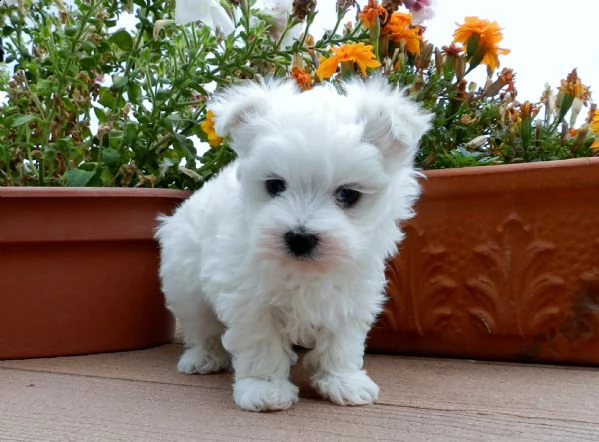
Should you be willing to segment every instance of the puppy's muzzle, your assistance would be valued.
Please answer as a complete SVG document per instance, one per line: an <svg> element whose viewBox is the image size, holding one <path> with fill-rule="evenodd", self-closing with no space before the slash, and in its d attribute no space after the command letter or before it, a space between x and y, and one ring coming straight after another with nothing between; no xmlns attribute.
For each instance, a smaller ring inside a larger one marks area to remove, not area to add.
<svg viewBox="0 0 599 442"><path fill-rule="evenodd" d="M287 232L284 237L290 255L296 258L311 259L321 239L317 235L306 232L303 228L296 230Z"/></svg>

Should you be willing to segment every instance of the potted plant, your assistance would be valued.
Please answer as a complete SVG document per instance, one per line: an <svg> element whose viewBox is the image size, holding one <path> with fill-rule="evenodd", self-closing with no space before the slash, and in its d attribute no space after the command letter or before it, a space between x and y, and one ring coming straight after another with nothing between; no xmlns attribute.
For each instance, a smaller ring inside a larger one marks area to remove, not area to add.
<svg viewBox="0 0 599 442"><path fill-rule="evenodd" d="M188 32L171 39L156 40L153 36L155 22L171 9L167 1L153 6L142 4L137 9L139 20L135 29L126 30L117 25L118 18L135 8L131 2L81 1L69 4L58 1L24 1L0 2L0 21L2 25L2 54L6 63L0 78L0 247L0 277L3 282L0 294L0 359L77 354L138 348L169 342L174 333L174 320L164 306L157 275L158 251L152 236L157 212L168 213L188 195L183 189L197 187L207 166L196 167L196 151L188 135L195 133L203 101L189 74L197 68L181 60L195 55L186 43L188 37L204 43L194 46L197 52L215 41L209 34ZM216 164L224 158L217 155L212 161Z"/></svg>
<svg viewBox="0 0 599 442"><path fill-rule="evenodd" d="M445 48L436 48L426 41L425 28L415 23L431 14L429 0L369 2L349 24L342 24L354 1L337 1L337 23L318 40L310 35L316 14L315 1L276 2L260 9L255 1L239 1L165 2L91 0L68 6L59 0L21 1L4 7L3 46L11 71L1 81L6 95L0 119L0 186L18 186L0 189L0 247L12 251L11 266L0 265L3 281L14 276L11 288L0 295L0 307L13 293L22 299L21 307L0 310L27 313L50 279L41 271L56 258L59 238L90 257L90 246L103 250L87 266L88 272L70 270L75 258L51 273L60 286L77 288L69 296L91 292L99 303L79 302L85 308L113 317L120 303L114 298L101 298L116 271L106 267L112 260L127 278L137 264L148 272L138 277L148 282L156 272L156 250L151 238L154 215L159 210L167 211L188 194L176 190L195 190L234 157L225 140L215 134L207 102L213 89L239 81L273 75L292 78L305 90L317 83L355 75L382 74L436 114L434 127L422 142L418 163L426 172L416 218L405 225L407 236L399 254L389 262L389 303L369 339L370 350L494 358L596 363L591 350L598 348L596 306L599 268L599 211L591 203L599 193L599 159L591 157L599 150L597 113L593 104L584 123L575 122L590 94L573 70L555 95L549 87L538 103L518 102L513 71L499 68L501 31L495 23L468 17ZM67 215L73 223L61 232L54 228L65 220L37 212L37 219L27 224L13 217L34 205L24 201L10 211L5 203L21 192L43 197L56 190L90 198L95 192L111 195L126 212L104 207L93 216L102 223L97 227L86 227L80 217L89 210L78 204ZM109 228L120 224L132 232L132 243L149 252L145 259L107 250L107 245L122 242ZM139 219L128 200L114 195L150 192L160 188L161 207L147 208ZM152 327L138 310L130 310L117 321L131 321L135 330ZM28 253L17 240L34 244L42 227L52 231L53 237ZM488 82L478 86L469 80L470 72L482 64L488 67ZM34 294L26 299L19 290L35 274ZM152 303L162 305L156 280L152 278ZM46 331L67 320L53 312L58 321L41 328ZM79 322L60 341L81 333ZM0 338L0 358L32 355L3 352ZM135 25L123 28L126 16L134 16ZM17 265L17 251L30 260ZM40 311L49 309L53 301L43 302ZM201 154L201 141L212 146ZM16 276L16 269L26 269L25 277ZM25 330L15 325L12 336ZM138 285L130 280L115 286ZM551 204L540 200L552 196Z"/></svg>

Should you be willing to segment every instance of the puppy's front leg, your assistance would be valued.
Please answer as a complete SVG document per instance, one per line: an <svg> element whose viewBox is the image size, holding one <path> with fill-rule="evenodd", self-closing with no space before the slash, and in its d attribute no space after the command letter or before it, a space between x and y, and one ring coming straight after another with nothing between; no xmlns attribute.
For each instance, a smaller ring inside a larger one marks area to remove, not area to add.
<svg viewBox="0 0 599 442"><path fill-rule="evenodd" d="M306 355L305 360L308 369L312 369L314 373L311 377L311 384L322 396L339 405L363 405L372 403L378 399L379 388L368 376L363 368L363 357L365 340L370 324L356 320L333 330L321 329L318 335L315 348Z"/></svg>
<svg viewBox="0 0 599 442"><path fill-rule="evenodd" d="M235 381L233 389L235 403L241 408L250 411L270 411L287 409L298 401L298 387L289 381L291 347L277 333L267 313L255 318L245 317L242 323L232 324L223 337L223 345L233 356L233 365L235 373Z"/></svg>

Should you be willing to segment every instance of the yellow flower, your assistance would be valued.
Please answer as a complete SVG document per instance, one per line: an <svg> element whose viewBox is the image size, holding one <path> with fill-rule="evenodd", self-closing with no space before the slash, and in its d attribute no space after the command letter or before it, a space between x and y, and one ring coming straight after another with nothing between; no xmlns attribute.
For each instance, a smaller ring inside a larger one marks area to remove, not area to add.
<svg viewBox="0 0 599 442"><path fill-rule="evenodd" d="M365 28L369 28L375 24L376 20L379 20L379 17L382 17L382 21L385 22L387 18L388 14L387 10L378 4L376 0L368 0L368 4L363 8L359 15L361 21Z"/></svg>
<svg viewBox="0 0 599 442"><path fill-rule="evenodd" d="M201 128L206 135L207 136L209 145L213 148L215 148L221 145L224 139L218 135L215 130L214 125L214 114L212 111L208 111L204 120L200 125Z"/></svg>
<svg viewBox="0 0 599 442"><path fill-rule="evenodd" d="M321 79L326 79L332 76L336 71L339 64L345 62L356 63L364 76L366 73L366 68L375 68L380 66L380 63L377 61L373 52L373 46L362 43L356 44L347 44L337 48L332 48L333 55L322 60L316 72Z"/></svg>
<svg viewBox="0 0 599 442"><path fill-rule="evenodd" d="M586 103L590 97L590 91L588 87L582 84L580 79L577 74L577 69L573 69L567 76L566 80L561 80L561 84L559 88L559 91L573 98L578 98L584 102L582 103Z"/></svg>
<svg viewBox="0 0 599 442"><path fill-rule="evenodd" d="M493 71L500 65L498 56L508 54L511 50L500 48L496 45L504 38L498 23L470 16L465 18L465 22L454 33L454 42L459 42L469 49L468 54L471 59L474 58L476 64L485 64ZM476 47L471 49L470 46L476 43Z"/></svg>
<svg viewBox="0 0 599 442"><path fill-rule="evenodd" d="M295 80L300 90L305 91L311 89L312 78L311 75L297 66L293 66L291 71L291 75Z"/></svg>
<svg viewBox="0 0 599 442"><path fill-rule="evenodd" d="M412 14L407 13L394 12L389 20L382 30L382 34L388 37L388 39L397 43L405 42L405 47L408 53L413 54L419 54L421 47L421 35L422 29L417 26L412 26Z"/></svg>
<svg viewBox="0 0 599 442"><path fill-rule="evenodd" d="M539 109L533 104L529 101L525 101L524 103L520 104L519 108L520 112L520 117L524 119L525 118L534 118L538 113Z"/></svg>
<svg viewBox="0 0 599 442"><path fill-rule="evenodd" d="M593 116L591 120L591 128L594 134L599 135L599 110L595 110L593 114Z"/></svg>

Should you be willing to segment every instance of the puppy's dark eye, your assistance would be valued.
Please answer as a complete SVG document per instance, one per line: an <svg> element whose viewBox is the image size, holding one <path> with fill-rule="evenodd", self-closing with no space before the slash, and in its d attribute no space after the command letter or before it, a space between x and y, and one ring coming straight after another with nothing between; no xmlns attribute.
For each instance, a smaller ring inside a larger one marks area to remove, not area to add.
<svg viewBox="0 0 599 442"><path fill-rule="evenodd" d="M350 208L354 206L360 199L362 194L357 190L345 187L339 187L335 193L335 197L337 202L341 207L346 208Z"/></svg>
<svg viewBox="0 0 599 442"><path fill-rule="evenodd" d="M267 191L270 196L274 197L279 195L286 190L287 184L283 179L278 178L274 178L265 181L265 186Z"/></svg>

